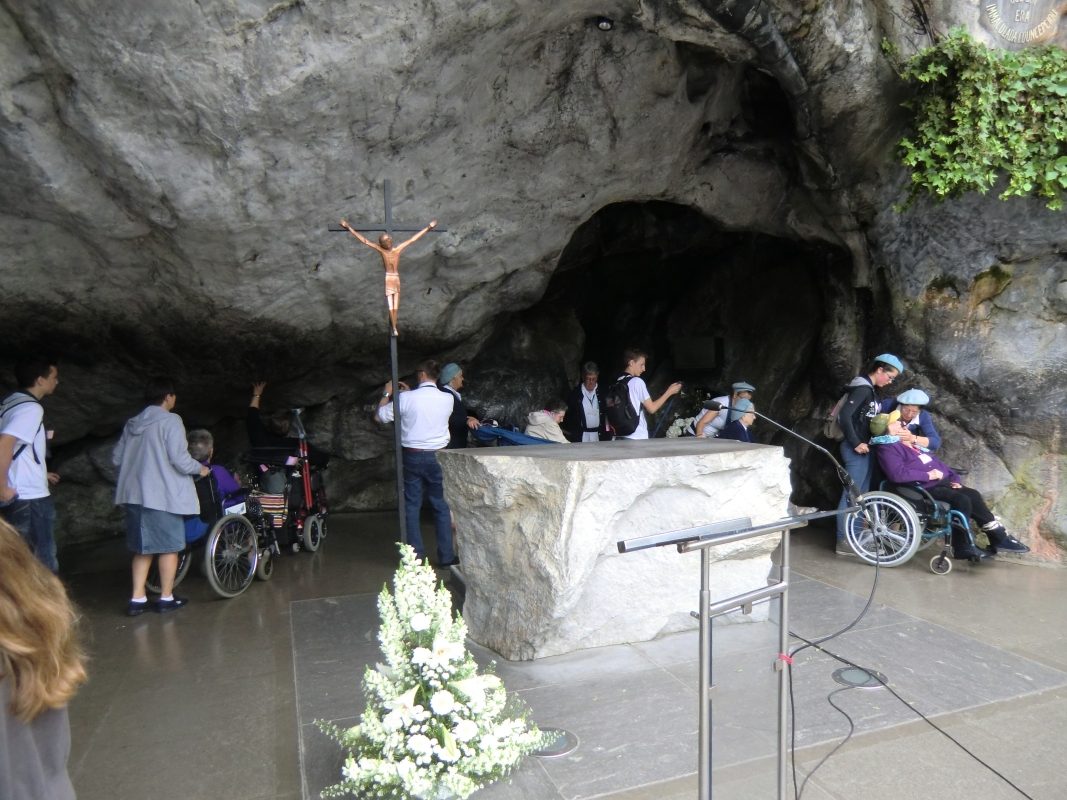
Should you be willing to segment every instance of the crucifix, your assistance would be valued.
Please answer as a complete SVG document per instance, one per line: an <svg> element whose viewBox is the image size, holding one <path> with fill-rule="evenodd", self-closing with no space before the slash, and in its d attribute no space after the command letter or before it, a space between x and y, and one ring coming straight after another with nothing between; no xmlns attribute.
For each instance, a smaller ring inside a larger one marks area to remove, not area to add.
<svg viewBox="0 0 1067 800"><path fill-rule="evenodd" d="M380 254L385 272L385 292L390 323L390 347L396 476L398 499L398 511L401 543L408 543L406 522L399 399L400 391L399 387L397 341L398 336L397 323L400 294L400 281L399 266L400 254L404 249L429 232L444 233L448 229L438 226L435 220L425 227L395 222L392 216L392 201L391 180L384 180L384 199L385 205L384 222L350 224L343 220L339 225L330 224L328 230L332 232L348 232ZM392 235L397 232L415 232L414 236L396 246ZM382 232L377 245L362 236L359 232Z"/></svg>

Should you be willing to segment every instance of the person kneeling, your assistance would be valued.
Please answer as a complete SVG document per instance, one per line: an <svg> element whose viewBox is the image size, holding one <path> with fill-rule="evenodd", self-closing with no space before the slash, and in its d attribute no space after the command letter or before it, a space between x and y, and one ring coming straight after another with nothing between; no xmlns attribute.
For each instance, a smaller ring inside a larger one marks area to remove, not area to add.
<svg viewBox="0 0 1067 800"><path fill-rule="evenodd" d="M528 418L528 424L525 431L526 435L558 443L569 443L560 426L567 411L567 405L562 399L554 398L546 403L543 410L530 412Z"/></svg>
<svg viewBox="0 0 1067 800"><path fill-rule="evenodd" d="M953 557L958 559L987 558L999 552L1024 553L1030 549L1008 533L991 512L981 494L975 489L963 486L961 477L952 469L914 445L898 440L891 443L879 443L875 449L878 461L888 480L898 484L917 484L928 492L935 500L947 502L952 509L977 522L990 541L990 547L982 551L967 542L953 542ZM887 433L889 437L906 436L908 432L904 424L897 419L888 425Z"/></svg>

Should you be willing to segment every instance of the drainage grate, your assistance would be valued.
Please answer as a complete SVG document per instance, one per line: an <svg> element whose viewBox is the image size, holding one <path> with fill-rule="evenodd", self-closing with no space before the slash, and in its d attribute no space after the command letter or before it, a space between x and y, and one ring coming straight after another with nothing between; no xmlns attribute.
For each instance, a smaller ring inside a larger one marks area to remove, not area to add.
<svg viewBox="0 0 1067 800"><path fill-rule="evenodd" d="M844 667L833 672L832 677L838 683L845 686L864 689L881 689L888 680L884 674L876 671L863 669L856 667Z"/></svg>
<svg viewBox="0 0 1067 800"><path fill-rule="evenodd" d="M556 758L570 754L578 747L579 741L577 735L559 728L542 727L541 731L545 733L556 734L558 737L541 749L533 752L533 756L541 758Z"/></svg>

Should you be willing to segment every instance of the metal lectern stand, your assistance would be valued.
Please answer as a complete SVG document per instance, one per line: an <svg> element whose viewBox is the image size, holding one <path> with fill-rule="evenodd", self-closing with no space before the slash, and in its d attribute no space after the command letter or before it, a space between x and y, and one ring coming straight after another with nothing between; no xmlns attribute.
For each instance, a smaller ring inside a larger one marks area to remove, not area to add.
<svg viewBox="0 0 1067 800"><path fill-rule="evenodd" d="M858 510L854 508L796 516L753 527L749 518L743 518L618 542L619 552L623 554L656 547L675 545L680 553L699 551L701 558L701 582L699 612L693 614L699 618L700 677L699 698L699 800L712 800L711 766L712 746L711 735L711 705L716 688L712 682L711 618L739 608L748 614L755 602L780 596L780 623L778 649L779 654L773 666L778 673L778 734L777 763L778 769L777 800L785 800L787 793L788 759L788 672L785 668L789 657L789 617L788 594L790 570L789 531L806 526L809 520L827 517ZM781 561L778 572L778 581L765 587L713 603L711 599L710 573L711 563L710 550L714 547L776 532L781 532Z"/></svg>

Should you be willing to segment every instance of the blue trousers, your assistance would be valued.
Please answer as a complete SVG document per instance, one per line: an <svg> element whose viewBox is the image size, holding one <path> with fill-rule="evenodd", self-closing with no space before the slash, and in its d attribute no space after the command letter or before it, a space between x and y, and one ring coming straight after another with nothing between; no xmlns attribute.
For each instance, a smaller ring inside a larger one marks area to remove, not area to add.
<svg viewBox="0 0 1067 800"><path fill-rule="evenodd" d="M433 510L439 563L454 561L455 555L453 547L450 511L444 499L442 472L433 451L413 452L404 450L403 455L404 481L404 496L408 542L415 550L418 557L425 560L426 556L419 523L419 515L423 499L424 489Z"/></svg>
<svg viewBox="0 0 1067 800"><path fill-rule="evenodd" d="M0 511L4 519L16 529L41 563L54 573L58 571L56 548L53 531L56 516L51 496L26 500L17 500Z"/></svg>
<svg viewBox="0 0 1067 800"><path fill-rule="evenodd" d="M857 453L847 440L840 443L840 453L844 467L855 483L858 491L861 494L868 492L870 488L874 457L871 453L863 454ZM839 542L845 540L845 530L844 525L845 515L838 515L837 520L837 538ZM843 490L838 509L843 509L849 506L847 490Z"/></svg>

